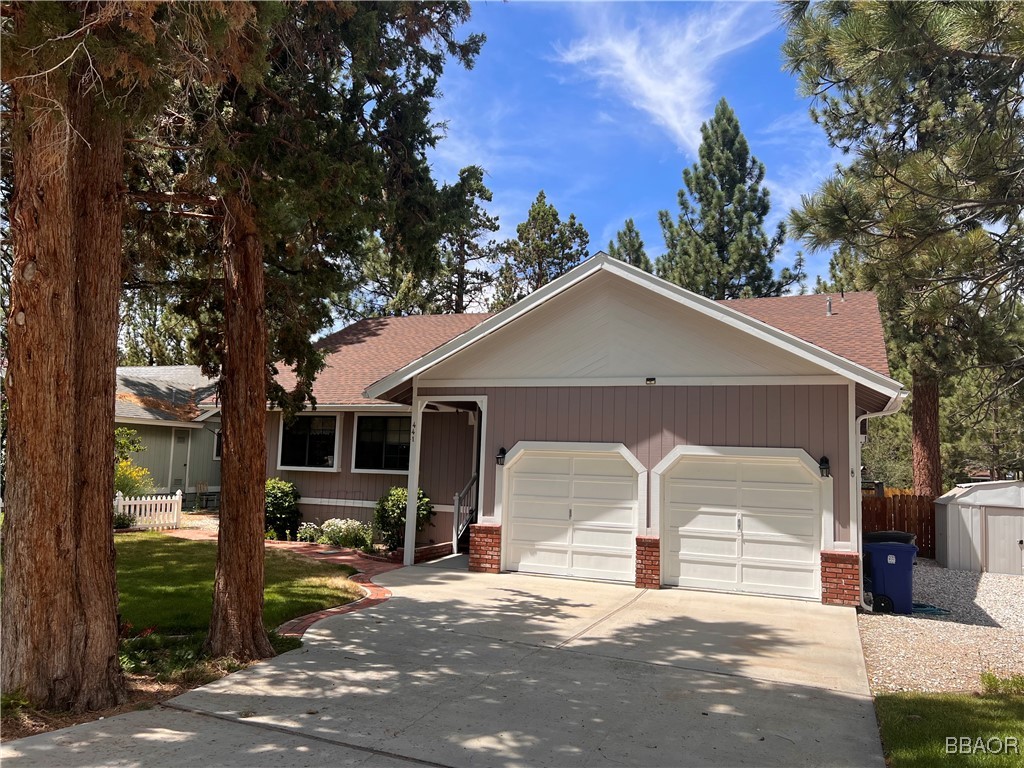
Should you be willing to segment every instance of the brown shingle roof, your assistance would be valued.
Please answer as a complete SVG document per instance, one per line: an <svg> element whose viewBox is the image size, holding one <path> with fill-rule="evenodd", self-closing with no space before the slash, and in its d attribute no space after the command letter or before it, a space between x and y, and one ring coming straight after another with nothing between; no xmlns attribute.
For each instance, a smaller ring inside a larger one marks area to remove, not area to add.
<svg viewBox="0 0 1024 768"><path fill-rule="evenodd" d="M821 294L767 298L729 300L720 303L881 374L890 376L880 313L875 295L870 292L851 292L845 294L845 299L838 294ZM827 316L826 308L827 297L832 299L832 316Z"/></svg>
<svg viewBox="0 0 1024 768"><path fill-rule="evenodd" d="M485 314L449 314L378 318L361 320L317 342L317 347L326 352L326 366L314 382L314 394L319 405L353 405L382 404L387 402L363 397L364 390L370 385L477 325L491 315ZM295 378L291 371L283 371L277 379L286 389L294 386Z"/></svg>

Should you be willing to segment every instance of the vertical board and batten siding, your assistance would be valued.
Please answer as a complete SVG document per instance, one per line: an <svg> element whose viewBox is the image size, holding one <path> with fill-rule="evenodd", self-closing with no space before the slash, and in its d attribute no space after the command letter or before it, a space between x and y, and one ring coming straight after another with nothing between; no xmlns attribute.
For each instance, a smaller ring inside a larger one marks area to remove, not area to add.
<svg viewBox="0 0 1024 768"><path fill-rule="evenodd" d="M355 414L346 411L343 415L338 472L290 470L277 470L278 433L281 421L280 413L269 413L267 419L267 476L280 478L295 483L302 497L324 499L375 502L392 486L407 487L407 474L355 473L351 471ZM466 413L425 413L421 436L421 487L434 504L451 507L454 495L470 480L474 466L473 447L473 430ZM338 505L304 504L299 500L304 521L317 521L339 517L370 521L373 515L373 508ZM452 511L438 510L431 529L422 532L418 538L422 542L451 540Z"/></svg>
<svg viewBox="0 0 1024 768"><path fill-rule="evenodd" d="M189 493L195 492L199 484L205 483L208 490L219 488L220 484L220 460L214 458L216 439L216 432L220 427L220 421L212 419L204 422L204 428L199 430L193 430L191 434L191 451L189 465Z"/></svg>
<svg viewBox="0 0 1024 768"><path fill-rule="evenodd" d="M815 460L827 455L832 466L836 541L850 540L849 388L844 385L759 386L541 387L420 387L419 395L479 394L488 396L485 457L493 457L502 446L510 450L518 441L622 442L649 471L677 445L802 448ZM489 467L484 488L484 513L493 513L495 471Z"/></svg>
<svg viewBox="0 0 1024 768"><path fill-rule="evenodd" d="M124 427L135 431L139 438L145 446L145 450L132 454L131 459L135 464L148 470L153 479L153 484L158 492L166 493L169 486L169 473L172 446L173 442L173 429L165 426L155 426L135 424L124 424L114 423L118 427Z"/></svg>

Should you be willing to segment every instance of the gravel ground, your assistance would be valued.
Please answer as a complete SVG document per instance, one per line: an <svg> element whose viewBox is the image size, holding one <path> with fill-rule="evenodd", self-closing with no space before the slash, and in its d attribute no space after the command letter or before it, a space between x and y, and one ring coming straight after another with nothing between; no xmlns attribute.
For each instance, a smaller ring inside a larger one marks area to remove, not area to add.
<svg viewBox="0 0 1024 768"><path fill-rule="evenodd" d="M181 528L186 529L218 530L219 522L219 515L215 513L198 512L194 513L184 512L181 517Z"/></svg>
<svg viewBox="0 0 1024 768"><path fill-rule="evenodd" d="M932 561L920 558L914 570L914 600L951 610L948 616L860 614L858 621L871 687L874 692L899 691L980 691L979 675L986 670L1002 676L1024 674L1024 577L999 574L984 574L944 569Z"/></svg>

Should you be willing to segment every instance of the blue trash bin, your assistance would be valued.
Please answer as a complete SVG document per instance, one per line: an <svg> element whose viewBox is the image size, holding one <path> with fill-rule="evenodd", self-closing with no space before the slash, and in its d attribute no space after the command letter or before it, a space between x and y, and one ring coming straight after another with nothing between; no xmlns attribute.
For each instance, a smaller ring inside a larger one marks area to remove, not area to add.
<svg viewBox="0 0 1024 768"><path fill-rule="evenodd" d="M900 614L911 614L913 610L912 585L913 577L913 562L918 550L915 545L893 542L864 543L865 587L874 595L874 608L887 607L886 602L891 603L893 612Z"/></svg>

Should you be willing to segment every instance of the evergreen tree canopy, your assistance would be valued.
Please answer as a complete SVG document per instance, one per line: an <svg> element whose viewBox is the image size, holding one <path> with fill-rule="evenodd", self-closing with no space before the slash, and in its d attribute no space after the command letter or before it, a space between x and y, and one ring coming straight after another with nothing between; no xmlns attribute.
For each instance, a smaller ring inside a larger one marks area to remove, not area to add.
<svg viewBox="0 0 1024 768"><path fill-rule="evenodd" d="M702 141L698 151L699 161L682 172L685 186L678 194L680 212L675 221L665 209L659 215L667 250L656 266L658 275L687 289L717 300L745 297L777 296L804 278L802 257L791 269L782 269L779 278L774 276L773 263L785 238L785 227L781 223L769 239L763 225L770 208L768 189L762 187L766 168L751 153L736 116L723 98L716 107L714 116L701 126Z"/></svg>
<svg viewBox="0 0 1024 768"><path fill-rule="evenodd" d="M608 254L613 257L639 268L649 273L654 272L654 265L646 253L644 243L635 225L634 220L631 218L626 220L623 228L617 234L615 241L609 241Z"/></svg>
<svg viewBox="0 0 1024 768"><path fill-rule="evenodd" d="M588 256L589 235L572 213L563 223L556 208L548 202L542 189L529 210L527 220L517 226L517 237L505 242L502 247L502 262L495 280L495 294L491 304L492 311L504 309L583 262Z"/></svg>

